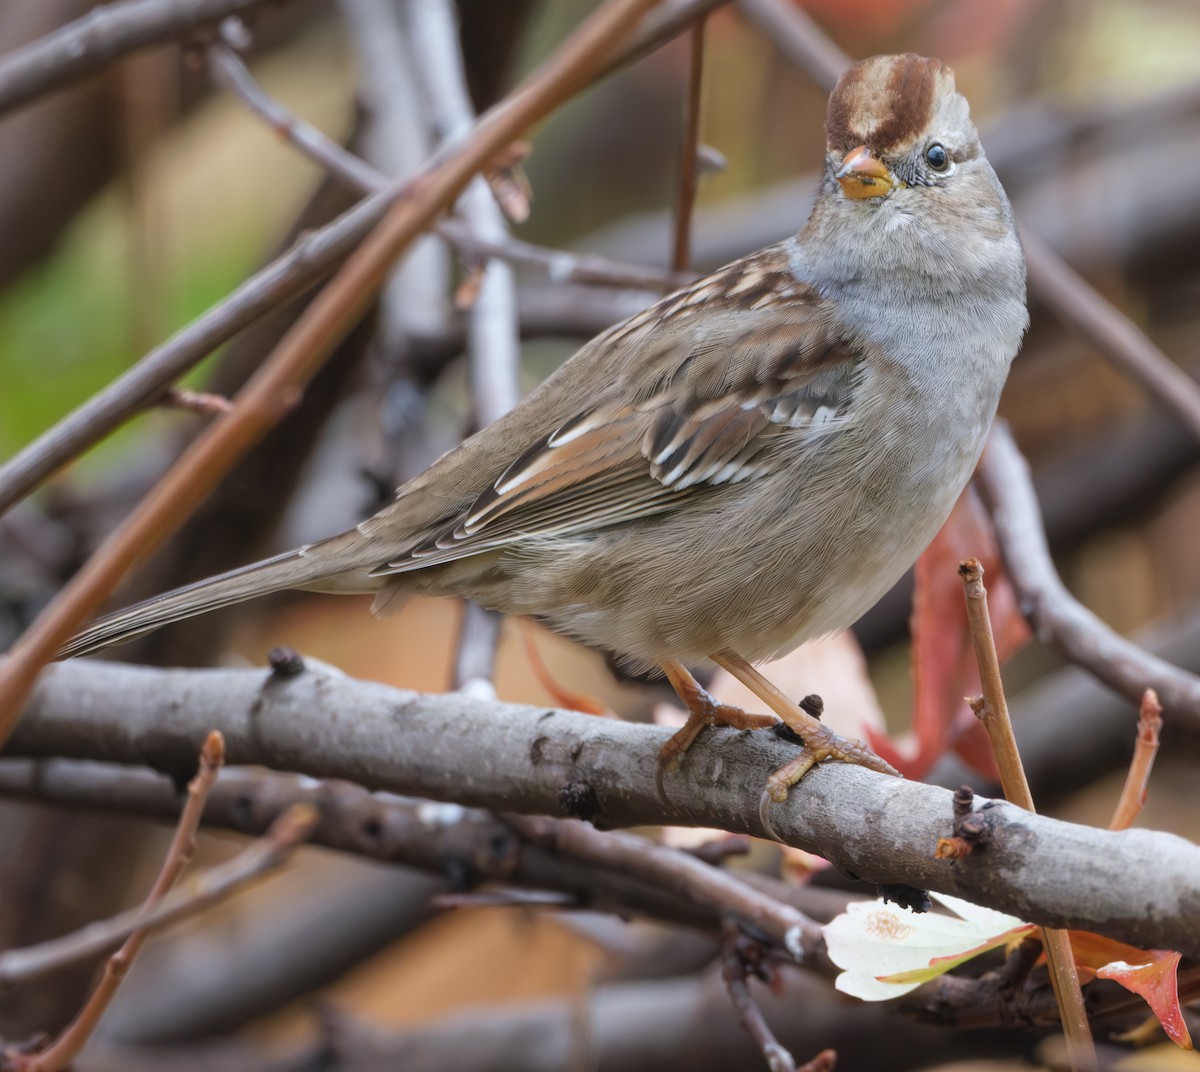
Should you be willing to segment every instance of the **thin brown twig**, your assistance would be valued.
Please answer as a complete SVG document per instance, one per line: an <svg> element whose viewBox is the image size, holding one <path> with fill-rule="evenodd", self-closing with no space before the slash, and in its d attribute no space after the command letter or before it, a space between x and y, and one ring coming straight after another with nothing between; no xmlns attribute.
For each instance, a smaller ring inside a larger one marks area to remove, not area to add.
<svg viewBox="0 0 1200 1072"><path fill-rule="evenodd" d="M602 68L600 77L608 75L641 59L707 15L731 2L731 0L666 0L641 23L623 51Z"/></svg>
<svg viewBox="0 0 1200 1072"><path fill-rule="evenodd" d="M317 296L236 398L234 411L210 425L34 622L0 668L0 743L7 738L40 670L134 564L173 534L239 458L296 405L304 387L343 336L353 327L383 282L393 261L435 216L450 205L474 175L501 148L590 82L599 61L610 54L656 0L608 0L568 39L524 86L482 116L469 137L410 182L407 194L391 207L379 226Z"/></svg>
<svg viewBox="0 0 1200 1072"><path fill-rule="evenodd" d="M1163 709L1154 690L1146 689L1140 704L1135 749L1120 798L1109 826L1109 830L1123 830L1129 828L1145 803L1149 778L1159 748Z"/></svg>
<svg viewBox="0 0 1200 1072"><path fill-rule="evenodd" d="M449 217L438 220L433 229L469 256L500 258L514 265L536 269L558 282L588 283L664 291L681 286L695 278L693 272L667 272L657 268L619 262L599 255L552 249L505 235L488 236L462 219ZM251 110L292 145L354 189L371 195L387 188L391 182L385 174L296 115L265 91L234 51L226 45L210 48L214 73Z"/></svg>
<svg viewBox="0 0 1200 1072"><path fill-rule="evenodd" d="M728 927L721 943L722 977L732 1004L743 1026L761 1052L770 1072L797 1072L793 1056L779 1042L749 988L748 977L752 974L766 982L770 980L771 966L765 961L770 949L745 936L735 924Z"/></svg>
<svg viewBox="0 0 1200 1072"><path fill-rule="evenodd" d="M963 585L969 625L984 694L971 707L984 724L996 761L1006 799L1031 812L1036 811L1012 730L989 614L981 564L973 558L960 563L959 572ZM1060 1010L1072 1072L1092 1072L1098 1065L1069 935L1065 930L1043 928L1041 934L1053 986Z"/></svg>
<svg viewBox="0 0 1200 1072"><path fill-rule="evenodd" d="M216 83L234 94L251 112L265 120L276 133L353 189L362 193L374 193L390 185L389 177L312 125L300 119L263 89L227 40L212 44L206 51L210 70ZM222 35L227 35L228 27L223 24Z"/></svg>
<svg viewBox="0 0 1200 1072"><path fill-rule="evenodd" d="M678 850L668 849L631 834L599 830L579 820L558 820L509 815L504 820L526 839L589 862L622 871L633 870L641 876L659 882L671 890L701 904L714 905L727 914L746 921L783 946L798 961L823 946L820 928L796 909L752 888L714 867Z"/></svg>
<svg viewBox="0 0 1200 1072"><path fill-rule="evenodd" d="M699 132L701 116L705 42L705 19L699 19L689 33L689 70L683 109L683 134L679 164L679 177L674 215L674 229L671 265L676 273L688 270L691 260L691 230L698 183Z"/></svg>
<svg viewBox="0 0 1200 1072"><path fill-rule="evenodd" d="M980 488L988 504L1007 574L1019 597L1021 609L1040 639L1055 646L1067 660L1080 666L1136 704L1148 686L1154 688L1169 718L1183 718L1193 727L1200 726L1200 678L1158 658L1117 634L1071 595L1054 569L1027 463L1021 455L1005 423L995 423L977 473Z"/></svg>
<svg viewBox="0 0 1200 1072"><path fill-rule="evenodd" d="M249 882L285 863L299 844L306 839L319 815L311 805L297 803L278 817L265 835L228 862L212 868L169 893L147 913L140 906L65 936L29 947L0 953L0 984L8 985L27 982L104 952L120 944L135 931L153 932L179 919L193 915L222 900Z"/></svg>
<svg viewBox="0 0 1200 1072"><path fill-rule="evenodd" d="M1076 334L1087 342L1112 364L1143 386L1181 421L1196 438L1200 438L1200 385L1169 359L1131 319L1105 298L1028 227L1021 227L1021 235L1029 277L1031 296L1042 302Z"/></svg>
<svg viewBox="0 0 1200 1072"><path fill-rule="evenodd" d="M146 929L134 929L119 950L108 959L100 981L79 1012L51 1045L17 1064L23 1072L59 1072L68 1067L84 1046L107 1009L150 932ZM224 762L224 742L220 732L212 731L201 748L198 771L188 785L187 799L160 871L140 910L141 917L149 916L178 881L181 874L194 855L196 846L195 838L208 796Z"/></svg>

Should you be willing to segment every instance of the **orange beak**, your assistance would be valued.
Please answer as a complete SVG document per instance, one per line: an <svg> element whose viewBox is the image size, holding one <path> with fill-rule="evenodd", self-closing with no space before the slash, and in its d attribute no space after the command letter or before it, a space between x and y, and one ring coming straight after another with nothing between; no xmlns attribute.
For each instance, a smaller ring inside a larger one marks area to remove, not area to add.
<svg viewBox="0 0 1200 1072"><path fill-rule="evenodd" d="M870 154L864 144L852 150L844 157L841 168L834 174L845 196L851 199L862 199L884 197L899 184L886 165Z"/></svg>

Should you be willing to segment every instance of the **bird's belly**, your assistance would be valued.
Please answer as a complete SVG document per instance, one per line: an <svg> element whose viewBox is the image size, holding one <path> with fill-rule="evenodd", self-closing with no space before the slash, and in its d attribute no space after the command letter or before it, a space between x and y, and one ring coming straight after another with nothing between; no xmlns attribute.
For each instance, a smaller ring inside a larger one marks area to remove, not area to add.
<svg viewBox="0 0 1200 1072"><path fill-rule="evenodd" d="M614 653L630 666L643 670L668 658L699 665L716 652L729 650L753 661L784 653L805 641L849 626L895 584L937 532L973 468L978 448L966 442L951 465L929 466L920 450L908 456L882 455L878 467L848 486L834 466L797 486L795 480L753 482L738 493L746 498L712 497L713 510L703 505L580 537L546 538L500 558L501 582L492 597L477 583L470 594L509 612L536 615L557 630ZM653 542L644 538L648 526L658 527Z"/></svg>

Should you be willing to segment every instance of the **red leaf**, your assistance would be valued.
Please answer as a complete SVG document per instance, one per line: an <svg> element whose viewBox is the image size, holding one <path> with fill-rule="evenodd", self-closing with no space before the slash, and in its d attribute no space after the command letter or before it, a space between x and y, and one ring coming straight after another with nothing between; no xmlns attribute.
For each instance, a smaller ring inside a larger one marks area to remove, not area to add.
<svg viewBox="0 0 1200 1072"><path fill-rule="evenodd" d="M921 778L946 751L955 750L972 769L995 781L998 777L984 731L963 698L981 690L967 623L965 604L957 568L961 561L974 555L988 570L989 603L999 657L1004 661L1029 640L1029 630L1018 611L1017 600L1003 572L991 522L971 487L962 494L950 517L914 567L914 597L910 623L914 690L913 729L917 745L916 754L906 760L885 755L906 777ZM882 754L895 751L872 738L871 745Z"/></svg>
<svg viewBox="0 0 1200 1072"><path fill-rule="evenodd" d="M1193 1044L1181 1011L1178 994L1177 969L1181 956L1178 952L1159 950L1142 950L1089 932L1071 931L1070 935L1074 958L1081 971L1081 982L1089 975L1112 980L1145 1000L1171 1040L1184 1049L1193 1049Z"/></svg>

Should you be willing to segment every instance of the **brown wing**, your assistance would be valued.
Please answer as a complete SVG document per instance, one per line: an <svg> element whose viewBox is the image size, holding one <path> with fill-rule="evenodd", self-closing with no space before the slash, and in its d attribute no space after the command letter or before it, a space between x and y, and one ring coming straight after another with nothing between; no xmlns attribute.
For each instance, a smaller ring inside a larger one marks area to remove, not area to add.
<svg viewBox="0 0 1200 1072"><path fill-rule="evenodd" d="M613 362L624 371L620 382L606 386L603 396L524 451L469 507L430 538L375 572L379 575L399 573L459 559L528 539L589 531L659 513L719 485L757 478L772 471L788 438L834 434L845 425L851 399L860 382L861 358L838 337L827 304L810 292L772 293L772 301L729 302L727 295L736 282L726 274L714 276L656 308L659 318L648 335L642 317L607 337L608 347L639 346L639 354ZM727 300L712 301L718 284Z"/></svg>

